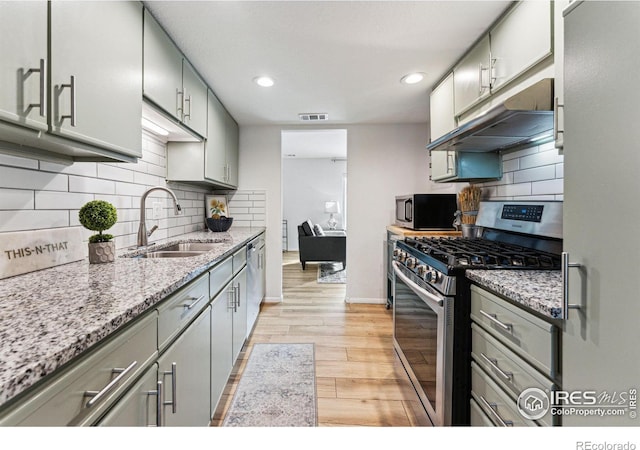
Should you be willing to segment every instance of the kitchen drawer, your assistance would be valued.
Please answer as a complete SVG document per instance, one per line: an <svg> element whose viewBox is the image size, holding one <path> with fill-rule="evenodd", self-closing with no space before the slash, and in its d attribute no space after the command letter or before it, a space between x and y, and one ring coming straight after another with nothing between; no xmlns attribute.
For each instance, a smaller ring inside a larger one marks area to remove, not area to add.
<svg viewBox="0 0 640 450"><path fill-rule="evenodd" d="M0 426L46 426L91 425L115 402L157 357L157 317L154 311L104 342L84 357L70 363L68 367L59 371L14 408L0 418ZM92 398L85 396L86 391L103 392L103 394ZM95 405L89 406L88 402L93 399ZM105 388L116 380L109 390Z"/></svg>
<svg viewBox="0 0 640 450"><path fill-rule="evenodd" d="M491 420L474 399L470 399L470 426L487 427L495 427L495 424Z"/></svg>
<svg viewBox="0 0 640 450"><path fill-rule="evenodd" d="M171 342L175 339L186 326L190 322L196 317L201 310L207 306L209 299L209 282L208 273L190 284L161 303L158 309L158 348L161 352Z"/></svg>
<svg viewBox="0 0 640 450"><path fill-rule="evenodd" d="M479 366L473 362L471 363L472 373L472 396L482 410L496 425L500 426L500 417L506 424L506 426L536 426L535 422L524 418L519 412L515 401L506 394ZM486 405L486 401L490 406Z"/></svg>
<svg viewBox="0 0 640 450"><path fill-rule="evenodd" d="M233 275L233 257L229 257L217 265L209 273L209 290L210 298L214 298L226 285L231 279Z"/></svg>
<svg viewBox="0 0 640 450"><path fill-rule="evenodd" d="M246 264L246 246L243 246L240 250L236 251L233 255L233 274L236 275Z"/></svg>
<svg viewBox="0 0 640 450"><path fill-rule="evenodd" d="M545 377L516 354L503 345L476 324L472 324L472 357L479 366L483 368L485 372L491 376L495 382L515 400L527 388L535 387L547 392L555 389L554 383ZM547 426L551 426L553 420L546 416L538 420Z"/></svg>
<svg viewBox="0 0 640 450"><path fill-rule="evenodd" d="M557 328L550 324L490 293L475 286L471 286L471 318L485 329L498 340L552 379L557 378L558 364L558 343Z"/></svg>

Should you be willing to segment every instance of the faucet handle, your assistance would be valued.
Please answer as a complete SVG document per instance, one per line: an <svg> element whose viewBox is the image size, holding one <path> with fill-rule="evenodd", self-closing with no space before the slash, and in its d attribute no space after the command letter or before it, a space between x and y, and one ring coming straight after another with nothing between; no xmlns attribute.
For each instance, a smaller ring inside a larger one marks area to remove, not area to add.
<svg viewBox="0 0 640 450"><path fill-rule="evenodd" d="M147 233L147 237L151 236L153 232L157 230L158 229L158 225L154 225Z"/></svg>

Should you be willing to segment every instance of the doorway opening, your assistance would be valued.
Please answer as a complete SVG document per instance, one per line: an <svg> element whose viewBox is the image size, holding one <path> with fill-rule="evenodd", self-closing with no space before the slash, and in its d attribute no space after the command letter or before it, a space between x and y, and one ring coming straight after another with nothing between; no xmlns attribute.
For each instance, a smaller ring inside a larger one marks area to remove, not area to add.
<svg viewBox="0 0 640 450"><path fill-rule="evenodd" d="M346 286L346 233L348 211L347 206L347 129L297 129L295 130L283 130L281 136L282 166L283 280L292 276L289 269L299 272L296 276L301 284L312 283L340 284Z"/></svg>

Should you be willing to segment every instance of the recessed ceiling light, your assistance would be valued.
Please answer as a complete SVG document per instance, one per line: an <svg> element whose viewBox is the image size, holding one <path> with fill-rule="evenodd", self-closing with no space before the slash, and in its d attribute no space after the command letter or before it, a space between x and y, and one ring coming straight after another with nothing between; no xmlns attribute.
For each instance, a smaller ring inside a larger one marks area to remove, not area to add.
<svg viewBox="0 0 640 450"><path fill-rule="evenodd" d="M265 76L261 76L253 79L253 81L257 84L262 87L270 87L274 85L274 81L271 77Z"/></svg>
<svg viewBox="0 0 640 450"><path fill-rule="evenodd" d="M424 73L418 72L414 72L416 73L412 73L408 74L401 78L401 83L406 84L414 84L418 83L424 79Z"/></svg>

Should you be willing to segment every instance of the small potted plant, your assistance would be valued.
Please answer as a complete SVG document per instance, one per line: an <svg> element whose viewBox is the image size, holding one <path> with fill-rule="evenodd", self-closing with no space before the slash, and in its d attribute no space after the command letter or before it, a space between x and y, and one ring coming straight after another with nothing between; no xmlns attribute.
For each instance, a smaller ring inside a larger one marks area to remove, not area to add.
<svg viewBox="0 0 640 450"><path fill-rule="evenodd" d="M89 260L90 264L113 262L115 258L115 249L114 236L110 234L103 234L102 231L109 229L117 222L117 213L116 209L111 203L101 200L95 200L86 203L79 211L79 219L81 224L86 228L92 231L98 231L98 233L89 237L89 242L88 246L89 252Z"/></svg>

